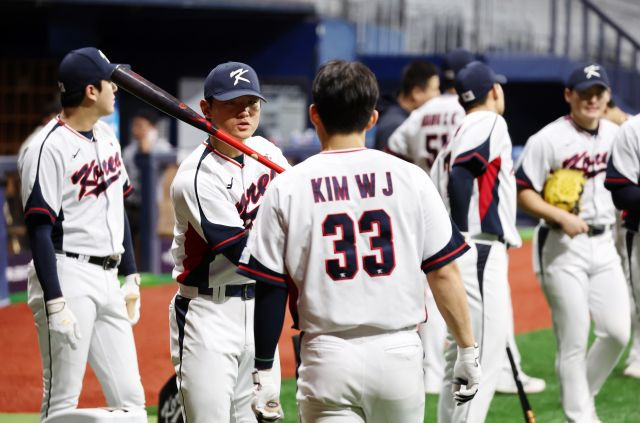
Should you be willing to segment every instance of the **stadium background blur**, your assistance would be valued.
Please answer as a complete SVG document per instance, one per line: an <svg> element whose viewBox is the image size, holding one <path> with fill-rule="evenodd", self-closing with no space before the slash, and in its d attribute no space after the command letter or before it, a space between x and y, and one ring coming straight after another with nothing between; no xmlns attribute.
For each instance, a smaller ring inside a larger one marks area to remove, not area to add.
<svg viewBox="0 0 640 423"><path fill-rule="evenodd" d="M4 209L0 217L0 304L4 307L25 297L27 262L31 259L23 224L15 157L22 142L34 131L57 97L56 75L58 62L70 50L89 45L101 48L113 63L129 63L135 71L187 103L198 112L202 77L216 64L233 59L251 64L260 76L268 102L264 105L260 133L281 147L294 164L321 149L307 118L311 82L318 66L331 58L363 61L375 72L383 93L397 90L402 68L413 59L425 59L439 66L446 51L459 46L478 54L497 72L506 75L509 81L504 87L508 105L506 115L516 155L531 134L568 110L561 94L564 80L575 63L594 60L607 66L616 103L629 114L640 112L640 4L635 0L444 0L3 0L0 5L2 19L0 52L0 197ZM171 216L162 192L168 186L167 171L205 137L203 133L163 115L157 129L176 149L176 153L154 154L141 170L141 215L149 217L141 222L138 256L141 271L164 275L170 271ZM123 147L131 142L131 119L145 104L122 90L117 93L117 112L108 120L120 136ZM519 215L520 225L529 226L533 222Z"/></svg>

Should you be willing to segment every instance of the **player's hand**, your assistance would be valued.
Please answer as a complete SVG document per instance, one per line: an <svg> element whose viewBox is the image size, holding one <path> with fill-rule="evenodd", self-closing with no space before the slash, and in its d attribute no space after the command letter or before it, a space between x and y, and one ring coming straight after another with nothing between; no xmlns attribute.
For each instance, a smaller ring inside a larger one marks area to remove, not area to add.
<svg viewBox="0 0 640 423"><path fill-rule="evenodd" d="M253 392L254 396L252 402L252 409L259 422L276 422L284 418L284 413L281 407L279 398L280 388L276 383L273 376L273 370L260 370L254 369L253 376L254 387Z"/></svg>
<svg viewBox="0 0 640 423"><path fill-rule="evenodd" d="M558 222L561 228L568 236L572 238L578 235L583 233L587 233L589 229L587 223L583 219L578 216L568 212L562 210L562 215Z"/></svg>
<svg viewBox="0 0 640 423"><path fill-rule="evenodd" d="M60 297L46 302L47 313L49 330L53 336L60 337L62 340L70 345L72 349L76 350L78 340L81 339L80 327L74 315L63 297Z"/></svg>
<svg viewBox="0 0 640 423"><path fill-rule="evenodd" d="M454 366L453 383L453 393L458 406L472 399L477 392L481 376L481 368L478 360L479 356L479 349L476 343L473 347L463 348L458 347L458 355Z"/></svg>
<svg viewBox="0 0 640 423"><path fill-rule="evenodd" d="M133 273L125 277L125 281L121 288L121 293L125 301L128 318L131 324L134 325L140 320L140 307L141 303L140 294L140 275L137 273Z"/></svg>

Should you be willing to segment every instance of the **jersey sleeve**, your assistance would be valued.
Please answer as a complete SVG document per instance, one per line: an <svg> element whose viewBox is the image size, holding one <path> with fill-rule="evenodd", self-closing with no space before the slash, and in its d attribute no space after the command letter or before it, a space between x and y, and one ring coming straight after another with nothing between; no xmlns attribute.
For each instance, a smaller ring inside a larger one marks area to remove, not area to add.
<svg viewBox="0 0 640 423"><path fill-rule="evenodd" d="M28 220L29 216L40 214L49 217L52 223L56 223L62 202L63 180L65 172L64 161L60 152L56 150L52 140L48 139L34 149L26 156L21 175L22 185L22 194L25 220Z"/></svg>
<svg viewBox="0 0 640 423"><path fill-rule="evenodd" d="M238 273L258 281L286 288L284 255L285 235L283 217L278 205L279 192L276 179L267 190L257 215L238 268Z"/></svg>
<svg viewBox="0 0 640 423"><path fill-rule="evenodd" d="M450 218L442 201L432 181L425 174L423 178L422 189L420 194L423 206L424 242L423 246L422 269L426 274L445 265L465 253L469 248L462 235Z"/></svg>
<svg viewBox="0 0 640 423"><path fill-rule="evenodd" d="M542 192L545 181L551 169L551 164L549 148L545 148L545 138L537 134L529 138L516 165L516 182L519 189L531 188L537 192Z"/></svg>
<svg viewBox="0 0 640 423"><path fill-rule="evenodd" d="M388 151L395 155L402 157L410 157L409 150L409 141L415 134L415 114L413 113L397 128L395 130L388 139L387 146Z"/></svg>
<svg viewBox="0 0 640 423"><path fill-rule="evenodd" d="M128 173L126 169L126 164L124 159L124 155L122 151L119 151L118 154L121 159L121 174L120 179L122 186L123 190L123 194L125 198L129 196L133 191L133 187L130 180Z"/></svg>
<svg viewBox="0 0 640 423"><path fill-rule="evenodd" d="M485 136L479 136L477 140L472 138L465 134L463 134L465 145L458 146L454 151L452 167L462 166L469 170L476 177L484 173L488 166L491 159L491 144L494 130L499 119L499 116L496 116L491 124ZM467 142L468 139L473 142Z"/></svg>
<svg viewBox="0 0 640 423"><path fill-rule="evenodd" d="M244 240L247 232L232 200L227 196L226 187L216 181L209 180L205 177L196 176L195 187L195 204L189 204L193 217L199 220L205 240L214 253L218 253L222 250Z"/></svg>
<svg viewBox="0 0 640 423"><path fill-rule="evenodd" d="M640 120L632 119L628 123L623 125L617 133L614 139L612 149L612 153L608 163L605 184L606 188L613 188L625 185L637 185L640 181L640 136L636 129L640 123Z"/></svg>

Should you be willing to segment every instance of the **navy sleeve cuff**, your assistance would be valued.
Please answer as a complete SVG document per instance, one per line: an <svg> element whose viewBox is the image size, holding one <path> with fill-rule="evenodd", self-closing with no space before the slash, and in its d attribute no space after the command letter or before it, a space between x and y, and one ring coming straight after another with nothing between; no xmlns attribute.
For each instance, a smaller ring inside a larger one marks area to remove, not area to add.
<svg viewBox="0 0 640 423"><path fill-rule="evenodd" d="M465 242L464 238L455 225L452 222L453 228L453 232L449 243L433 256L423 262L421 267L424 273L428 273L445 265L459 257L467 251L471 247Z"/></svg>
<svg viewBox="0 0 640 423"><path fill-rule="evenodd" d="M280 273L275 272L269 269L252 256L251 256L248 263L239 265L237 269L237 273L252 279L263 282L268 284L285 288L287 287L285 275Z"/></svg>

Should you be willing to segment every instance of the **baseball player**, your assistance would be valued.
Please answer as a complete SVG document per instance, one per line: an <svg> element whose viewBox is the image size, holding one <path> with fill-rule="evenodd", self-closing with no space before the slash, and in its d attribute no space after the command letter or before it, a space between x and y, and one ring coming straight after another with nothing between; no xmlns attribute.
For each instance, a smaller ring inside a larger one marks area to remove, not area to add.
<svg viewBox="0 0 640 423"><path fill-rule="evenodd" d="M630 284L633 334L633 343L628 357L624 375L640 379L640 254L638 234L640 219L640 160L640 115L631 118L622 125L615 138L606 173L605 187L611 191L613 201L616 207L622 211L624 246L625 253L624 258L629 272L628 276Z"/></svg>
<svg viewBox="0 0 640 423"><path fill-rule="evenodd" d="M136 269L127 217L124 211L123 198L131 189L121 155L119 142L109 127L98 119L113 113L116 87L110 80L114 67L98 49L89 47L71 51L60 63L58 81L61 92L62 113L50 121L39 133L21 158L22 199L34 262L28 277L28 304L34 315L43 367L44 391L41 408L41 419L77 407L87 360L98 377L108 404L112 406L135 408L145 416L143 387L140 379L132 330L140 315L139 278ZM117 278L118 270L126 277L122 289ZM130 303L128 314L125 299L128 295Z"/></svg>
<svg viewBox="0 0 640 423"><path fill-rule="evenodd" d="M438 406L438 422L484 422L505 357L509 330L510 296L507 276L508 266L507 246L520 246L521 240L515 226L516 204L516 187L511 156L512 147L505 120L501 116L505 108L504 95L500 84L507 81L504 77L496 74L485 64L475 61L466 65L456 76L456 89L466 114L449 147L451 152L448 191L452 219L469 240L470 252L458 260L467 295L473 331L480 345L480 362L483 368L482 388L472 403L457 407L448 394L454 365L457 342L451 338L445 354L445 378Z"/></svg>
<svg viewBox="0 0 640 423"><path fill-rule="evenodd" d="M465 114L454 88L455 73L474 59L473 55L466 50L456 49L445 56L441 81L445 93L431 99L413 111L410 115L392 134L387 145L388 152L416 164L428 173L437 155L453 136ZM426 302L429 313L428 320L419 326L419 332L425 352L423 365L425 377L425 393L439 394L444 376L444 347L447 334L446 324L439 312L432 294L427 286L425 293Z"/></svg>
<svg viewBox="0 0 640 423"><path fill-rule="evenodd" d="M439 87L440 82L437 69L433 64L423 61L415 61L410 63L403 69L401 85L401 89L396 98L388 98L385 96L381 99L379 107L380 111L380 118L376 126L375 139L375 148L379 150L385 150L390 136L407 118L413 110L419 107L427 101L440 94Z"/></svg>
<svg viewBox="0 0 640 423"><path fill-rule="evenodd" d="M213 137L208 137L181 163L171 187L171 193L176 219L172 249L175 264L173 275L178 285L178 291L170 305L171 354L177 376L178 389L186 422L255 422L256 418L251 407L253 383L251 376L254 359L253 324L255 285L253 279L235 274L236 266L266 189L277 173ZM259 125L262 95L257 74L250 66L235 61L217 65L208 75L204 84L204 98L200 102L203 115L216 126L282 166L289 166L280 150L264 138L252 136ZM277 373L279 389L279 367Z"/></svg>
<svg viewBox="0 0 640 423"><path fill-rule="evenodd" d="M365 132L377 122L377 112L374 108L378 94L377 82L372 72L363 64L336 60L326 63L319 70L313 83L313 102L308 113L321 141L323 151L283 174L269 187L242 257L239 272L257 279L256 321L256 381L259 385L258 393L266 403L272 400L271 364L283 321L286 300L289 293L295 320L302 333L297 399L302 422L330 421L403 422L422 422L424 418L424 396L422 370L422 346L415 327L425 319L424 286L425 272L443 315L460 346L455 371L455 398L460 403L470 400L477 390L480 372L463 289L454 260L467 250L466 242L450 220L435 188L426 174L416 166L378 151L365 149Z"/></svg>
<svg viewBox="0 0 640 423"><path fill-rule="evenodd" d="M609 97L609 82L604 68L597 64L577 67L571 74L564 92L564 98L570 106L570 114L554 121L529 138L522 154L516 175L519 187L518 204L526 212L541 219L534 238L534 266L552 311L553 325L557 340L556 370L559 378L564 414L569 422L599 421L596 414L594 398L619 358L630 335L629 300L622 268L614 244L611 228L615 221L615 210L610 194L604 187L605 172L617 126L606 119L601 119ZM544 201L541 195L547 176L559 169L576 169L582 171L586 180L578 205L579 213L573 214ZM587 344L591 319L594 323L596 339L587 352Z"/></svg>

